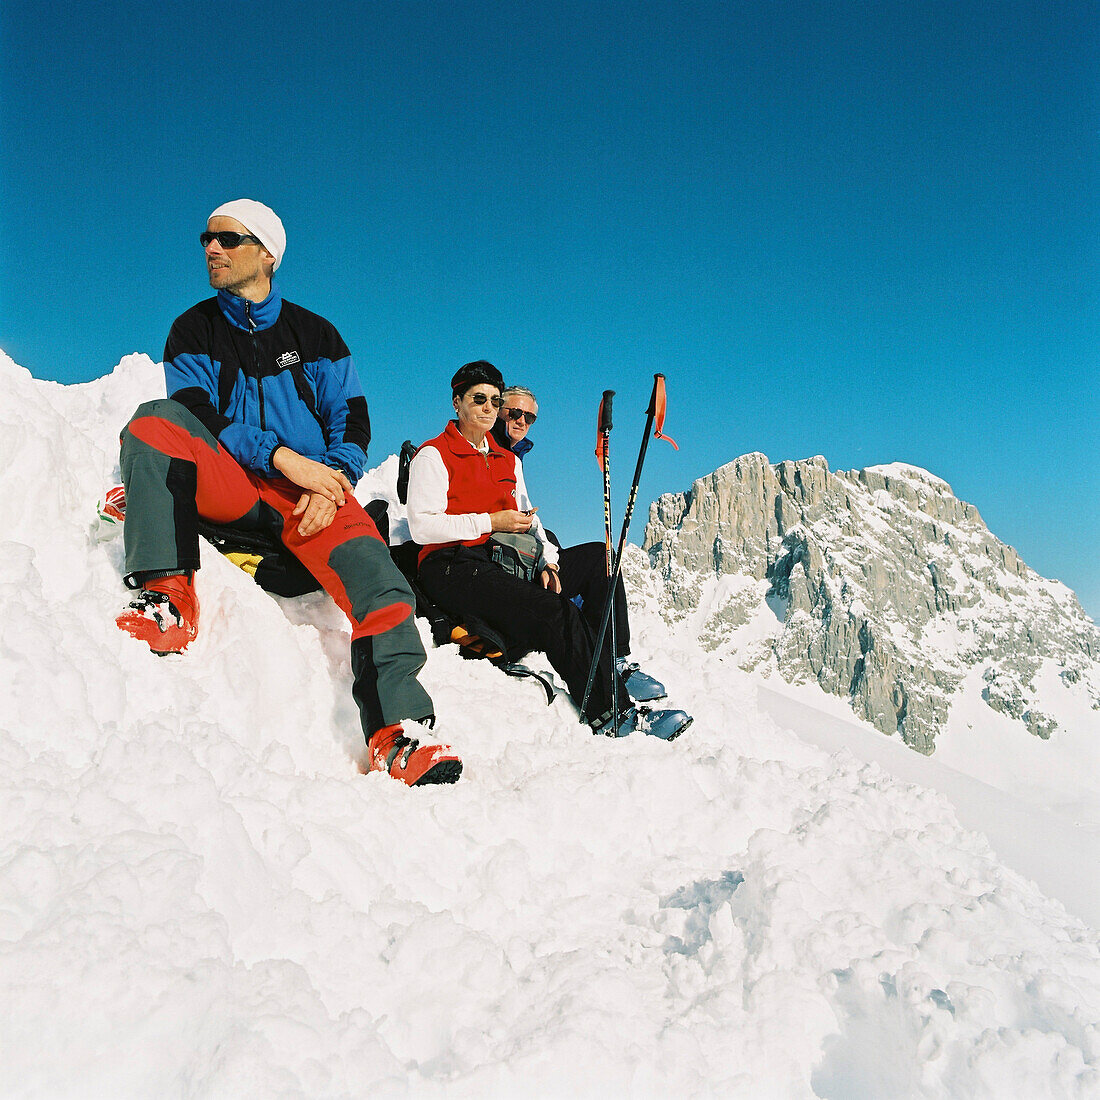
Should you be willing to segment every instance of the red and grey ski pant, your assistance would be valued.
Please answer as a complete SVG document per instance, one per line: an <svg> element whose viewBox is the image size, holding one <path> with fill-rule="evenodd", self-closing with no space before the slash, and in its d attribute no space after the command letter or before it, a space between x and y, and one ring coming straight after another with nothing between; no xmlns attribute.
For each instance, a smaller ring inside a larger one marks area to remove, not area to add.
<svg viewBox="0 0 1100 1100"><path fill-rule="evenodd" d="M199 569L198 518L244 530L273 531L341 607L352 625L353 696L359 707L365 736L403 719L432 720L434 705L416 677L427 659L413 618L414 598L368 514L350 493L329 527L304 539L298 532L299 517L291 515L303 490L282 478L267 479L245 471L188 408L168 398L142 403L121 435L121 469L126 492L125 544L127 584L137 588L149 575Z"/></svg>

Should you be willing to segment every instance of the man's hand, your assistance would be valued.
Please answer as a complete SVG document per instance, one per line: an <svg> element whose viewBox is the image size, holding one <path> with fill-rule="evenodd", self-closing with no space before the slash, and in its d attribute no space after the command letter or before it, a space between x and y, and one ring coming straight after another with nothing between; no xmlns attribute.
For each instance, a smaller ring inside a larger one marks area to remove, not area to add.
<svg viewBox="0 0 1100 1100"><path fill-rule="evenodd" d="M282 444L274 451L271 464L289 481L310 493L320 494L339 507L344 504L346 494L351 493L353 488L347 476L340 470L335 470L321 463L303 456Z"/></svg>
<svg viewBox="0 0 1100 1100"><path fill-rule="evenodd" d="M555 593L561 593L561 587L560 578L556 567L548 566L542 570L541 577L541 582L543 587Z"/></svg>
<svg viewBox="0 0 1100 1100"><path fill-rule="evenodd" d="M513 533L526 533L532 525L534 512L538 509L533 509L530 513L513 510L506 510L495 512L490 514L492 530Z"/></svg>
<svg viewBox="0 0 1100 1100"><path fill-rule="evenodd" d="M325 495L315 492L307 492L302 495L292 512L294 516L303 515L297 531L303 538L307 538L327 528L334 520L337 510L337 505Z"/></svg>

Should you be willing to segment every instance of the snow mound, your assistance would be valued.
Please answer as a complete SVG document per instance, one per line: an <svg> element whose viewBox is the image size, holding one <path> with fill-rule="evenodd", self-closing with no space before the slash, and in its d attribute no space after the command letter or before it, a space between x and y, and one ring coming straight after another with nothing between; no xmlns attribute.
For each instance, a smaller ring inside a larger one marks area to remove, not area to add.
<svg viewBox="0 0 1100 1100"><path fill-rule="evenodd" d="M6 1096L655 1096L1089 1096L1100 1090L1100 944L1094 932L995 855L984 835L962 828L948 800L843 751L825 751L773 720L759 702L757 680L672 634L640 586L635 651L697 720L679 742L593 739L563 696L547 708L540 691L447 649L431 651L425 674L446 737L462 752L467 770L458 786L415 790L356 770L360 733L351 697L346 624L323 596L275 600L204 545L201 635L184 657L157 659L113 626L124 597L120 541L97 542L91 529L96 500L117 473L117 432L137 403L164 391L158 368L143 356L126 359L111 376L77 388L38 383L4 356L0 361L0 456L6 524L0 548L0 807L0 976L10 1009L0 1019L0 1092ZM391 493L392 457L364 479L359 498Z"/></svg>

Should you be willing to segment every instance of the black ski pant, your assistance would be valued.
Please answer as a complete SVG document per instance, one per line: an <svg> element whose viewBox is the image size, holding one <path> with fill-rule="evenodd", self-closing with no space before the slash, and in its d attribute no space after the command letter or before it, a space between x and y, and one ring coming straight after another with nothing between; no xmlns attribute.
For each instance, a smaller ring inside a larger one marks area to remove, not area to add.
<svg viewBox="0 0 1100 1100"><path fill-rule="evenodd" d="M545 653L555 671L565 680L569 694L579 708L583 699L594 648L594 633L577 607L568 597L511 575L491 560L488 548L485 544L473 547L457 546L436 551L421 562L418 578L425 597L459 619L470 615L482 620L504 637L510 652L521 655L534 650ZM612 707L611 682L616 683L621 713L632 705L620 677L614 672L609 640L604 641L588 705L588 722L597 727L610 717Z"/></svg>
<svg viewBox="0 0 1100 1100"><path fill-rule="evenodd" d="M582 613L594 636L598 635L607 594L608 582L606 563L606 547L604 543L591 542L567 548L559 548L559 576L563 595L570 600L580 596ZM616 628L616 657L626 657L630 651L630 632L627 603L621 573L615 587L614 611ZM607 632L610 637L610 625Z"/></svg>

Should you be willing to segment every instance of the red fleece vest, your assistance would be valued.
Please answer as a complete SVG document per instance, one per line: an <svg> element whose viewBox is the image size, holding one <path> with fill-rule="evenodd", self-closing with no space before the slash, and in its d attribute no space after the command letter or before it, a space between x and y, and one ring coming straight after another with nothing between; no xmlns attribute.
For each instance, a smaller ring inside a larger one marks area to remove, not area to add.
<svg viewBox="0 0 1100 1100"><path fill-rule="evenodd" d="M491 436L487 437L490 451L484 456L464 438L452 420L440 435L421 446L435 448L441 456L448 473L447 514L487 513L516 508L516 459L513 454L502 449ZM418 557L419 562L432 552L458 543L443 543L425 546ZM463 545L473 546L482 544L490 537L487 533L476 539L462 541Z"/></svg>

